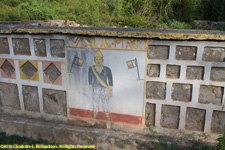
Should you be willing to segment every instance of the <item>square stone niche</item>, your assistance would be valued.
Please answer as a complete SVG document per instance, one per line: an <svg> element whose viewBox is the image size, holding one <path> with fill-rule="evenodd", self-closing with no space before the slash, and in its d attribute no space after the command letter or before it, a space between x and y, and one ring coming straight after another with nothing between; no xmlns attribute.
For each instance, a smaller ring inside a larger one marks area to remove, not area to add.
<svg viewBox="0 0 225 150"><path fill-rule="evenodd" d="M225 67L213 67L212 66L211 71L210 79L214 81L220 81L225 82Z"/></svg>
<svg viewBox="0 0 225 150"><path fill-rule="evenodd" d="M0 54L10 54L9 46L8 41L8 39L6 38L0 38Z"/></svg>
<svg viewBox="0 0 225 150"><path fill-rule="evenodd" d="M193 108L189 107L187 108L186 117L186 121L185 128L192 131L204 131L205 118L206 112L205 110L201 109Z"/></svg>
<svg viewBox="0 0 225 150"><path fill-rule="evenodd" d="M43 102L44 112L47 113L55 115L59 115L66 116L67 114L66 96L66 92L64 91L49 89L43 89Z"/></svg>
<svg viewBox="0 0 225 150"><path fill-rule="evenodd" d="M147 54L148 59L160 59L164 60L168 59L169 55L169 46L163 45L151 45L148 47Z"/></svg>
<svg viewBox="0 0 225 150"><path fill-rule="evenodd" d="M64 58L65 56L65 47L64 40L58 39L51 39L50 42L51 51L51 55L54 57L59 57Z"/></svg>
<svg viewBox="0 0 225 150"><path fill-rule="evenodd" d="M160 64L148 64L147 67L147 75L150 77L159 77L160 75Z"/></svg>
<svg viewBox="0 0 225 150"><path fill-rule="evenodd" d="M146 103L145 110L145 123L147 127L151 126L155 126L155 116L156 108L156 104L148 103Z"/></svg>
<svg viewBox="0 0 225 150"><path fill-rule="evenodd" d="M148 98L155 99L164 100L166 96L166 84L165 82L161 82L147 81L146 88L146 97Z"/></svg>
<svg viewBox="0 0 225 150"><path fill-rule="evenodd" d="M169 78L179 78L180 76L180 66L178 65L167 65L166 70L166 77Z"/></svg>
<svg viewBox="0 0 225 150"><path fill-rule="evenodd" d="M17 84L5 83L0 82L0 106L4 107L5 108L14 109L19 110L20 108L20 103L19 99L18 90Z"/></svg>
<svg viewBox="0 0 225 150"><path fill-rule="evenodd" d="M179 123L180 117L179 119L180 111L180 107L178 106L166 105L162 105L161 118L161 126L165 128L176 129L178 129Z"/></svg>
<svg viewBox="0 0 225 150"><path fill-rule="evenodd" d="M224 88L223 87L215 86L200 85L199 96L198 101L199 99L199 103L206 104L211 104L218 105L218 106L222 105L222 101L223 93Z"/></svg>
<svg viewBox="0 0 225 150"><path fill-rule="evenodd" d="M214 110L213 112L211 126L211 130L214 134L215 133L223 134L224 130L225 122L225 111L218 111Z"/></svg>
<svg viewBox="0 0 225 150"><path fill-rule="evenodd" d="M193 85L189 84L173 83L172 88L172 99L176 101L190 102L191 101L192 93L192 86Z"/></svg>
<svg viewBox="0 0 225 150"><path fill-rule="evenodd" d="M26 111L40 112L39 98L38 95L38 88L33 86L29 86L23 85L22 88L24 103L24 107Z"/></svg>
<svg viewBox="0 0 225 150"><path fill-rule="evenodd" d="M13 38L12 41L14 53L16 55L31 55L30 48L29 39L27 38Z"/></svg>
<svg viewBox="0 0 225 150"><path fill-rule="evenodd" d="M197 51L197 47L191 46L176 46L176 50L175 57L177 60L196 60Z"/></svg>
<svg viewBox="0 0 225 150"><path fill-rule="evenodd" d="M225 48L223 47L205 47L204 50L202 59L203 61L216 62L224 62Z"/></svg>
<svg viewBox="0 0 225 150"><path fill-rule="evenodd" d="M35 55L38 56L45 57L46 55L46 49L45 40L43 39L35 39L33 40L34 46Z"/></svg>
<svg viewBox="0 0 225 150"><path fill-rule="evenodd" d="M203 80L204 72L204 67L198 66L187 66L186 74L186 78L190 80Z"/></svg>

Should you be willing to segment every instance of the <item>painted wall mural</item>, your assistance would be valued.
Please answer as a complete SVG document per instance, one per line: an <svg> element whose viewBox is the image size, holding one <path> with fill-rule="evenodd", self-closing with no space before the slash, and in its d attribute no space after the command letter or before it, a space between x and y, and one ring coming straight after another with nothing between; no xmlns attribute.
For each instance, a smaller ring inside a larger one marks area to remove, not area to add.
<svg viewBox="0 0 225 150"><path fill-rule="evenodd" d="M68 87L68 93L67 97L69 102L69 119L90 121L94 120L143 126L144 110L144 101L145 87L146 53L149 40L143 40L111 38L103 38L71 37L67 45L72 45L66 47L67 77Z"/></svg>

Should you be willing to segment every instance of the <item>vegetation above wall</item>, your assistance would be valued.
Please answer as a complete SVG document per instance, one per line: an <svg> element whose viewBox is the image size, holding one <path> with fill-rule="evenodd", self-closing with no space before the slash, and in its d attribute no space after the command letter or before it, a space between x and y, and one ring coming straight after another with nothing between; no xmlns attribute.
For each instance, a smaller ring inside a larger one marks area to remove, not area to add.
<svg viewBox="0 0 225 150"><path fill-rule="evenodd" d="M198 19L203 19L209 21L225 21L225 0L0 0L0 21L11 21L34 20L70 20L83 25L98 27L123 27L125 26L137 28L171 28L180 29L203 28L194 23L194 20ZM219 29L225 29L220 27Z"/></svg>

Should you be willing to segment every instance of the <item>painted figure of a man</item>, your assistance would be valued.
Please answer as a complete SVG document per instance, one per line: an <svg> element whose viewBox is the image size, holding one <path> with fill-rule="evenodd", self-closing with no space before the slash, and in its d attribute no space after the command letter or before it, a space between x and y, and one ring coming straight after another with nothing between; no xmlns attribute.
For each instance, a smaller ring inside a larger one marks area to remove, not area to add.
<svg viewBox="0 0 225 150"><path fill-rule="evenodd" d="M93 119L96 119L97 114L98 114L99 107L99 103L100 99L102 101L104 110L107 120L110 120L109 113L109 100L111 96L111 93L113 85L113 80L111 70L110 68L102 65L103 60L103 56L101 52L98 50L97 50L94 55L94 61L96 65L93 65L89 67L88 75L89 85L89 89L90 87L93 91L93 108L94 112Z"/></svg>

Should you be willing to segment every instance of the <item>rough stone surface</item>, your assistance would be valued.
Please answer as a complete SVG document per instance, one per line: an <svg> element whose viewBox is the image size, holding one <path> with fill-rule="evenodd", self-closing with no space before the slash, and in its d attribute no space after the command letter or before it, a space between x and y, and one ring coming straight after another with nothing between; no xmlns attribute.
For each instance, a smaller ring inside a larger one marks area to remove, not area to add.
<svg viewBox="0 0 225 150"><path fill-rule="evenodd" d="M176 129L178 129L179 123L179 119L180 107L178 106L166 105L162 105L161 120L161 126L165 128Z"/></svg>
<svg viewBox="0 0 225 150"><path fill-rule="evenodd" d="M36 57L37 56L42 56L42 57L46 56L46 49L45 40L43 39L35 39L33 40L34 44L34 49Z"/></svg>
<svg viewBox="0 0 225 150"><path fill-rule="evenodd" d="M156 99L164 100L166 95L166 83L162 82L147 81L146 88L146 96L147 98Z"/></svg>
<svg viewBox="0 0 225 150"><path fill-rule="evenodd" d="M150 136L141 135L141 134L123 132L123 131L92 128L73 126L66 124L55 123L43 122L39 120L33 120L25 118L9 117L0 117L0 132L6 131L7 135L16 134L23 136L29 137L33 137L34 139L38 139L38 137L42 137L42 139L46 140L50 143L54 142L54 143L58 144L87 145L95 145L95 149L100 150L123 150L121 149L128 150L147 150L156 149L155 142L156 144L156 140ZM173 142L170 139L166 141ZM165 140L164 136L162 139ZM60 147L64 149L66 148Z"/></svg>
<svg viewBox="0 0 225 150"><path fill-rule="evenodd" d="M65 53L64 40L54 39L53 38L50 42L51 48L51 55L54 57L60 57L64 58L65 57Z"/></svg>
<svg viewBox="0 0 225 150"><path fill-rule="evenodd" d="M7 60L5 60L1 67L1 68L5 74L9 77L11 77L12 73L16 70L15 69Z"/></svg>
<svg viewBox="0 0 225 150"><path fill-rule="evenodd" d="M189 102L191 101L192 91L192 85L190 84L186 84L174 83L172 87L173 88L172 91L172 99L178 101Z"/></svg>
<svg viewBox="0 0 225 150"><path fill-rule="evenodd" d="M196 59L197 47L189 46L177 46L176 49L175 58L178 60L194 60Z"/></svg>
<svg viewBox="0 0 225 150"><path fill-rule="evenodd" d="M147 75L150 77L159 77L160 73L160 64L148 64L147 69Z"/></svg>
<svg viewBox="0 0 225 150"><path fill-rule="evenodd" d="M147 127L150 126L155 126L155 106L156 108L155 104L147 103L146 102L145 111L145 124Z"/></svg>
<svg viewBox="0 0 225 150"><path fill-rule="evenodd" d="M66 92L64 91L55 90L51 89L43 89L43 102L44 112L47 113L57 115L61 115L66 116L67 114L66 97Z"/></svg>
<svg viewBox="0 0 225 150"><path fill-rule="evenodd" d="M25 110L30 111L36 112L40 112L40 108L38 94L38 88L33 86L27 86L23 85L22 88L23 94L24 106Z"/></svg>
<svg viewBox="0 0 225 150"><path fill-rule="evenodd" d="M203 61L219 62L223 62L225 57L225 48L210 47L206 47L204 48L203 59L202 57Z"/></svg>
<svg viewBox="0 0 225 150"><path fill-rule="evenodd" d="M212 86L201 85L200 87L199 94L199 102L203 104L209 104L211 103L215 105L220 105L222 104L223 88L224 87Z"/></svg>
<svg viewBox="0 0 225 150"><path fill-rule="evenodd" d="M8 41L8 39L6 38L0 38L0 54L10 54L9 46Z"/></svg>
<svg viewBox="0 0 225 150"><path fill-rule="evenodd" d="M151 45L148 47L147 54L148 58L151 59L168 59L169 55L169 46L152 45Z"/></svg>
<svg viewBox="0 0 225 150"><path fill-rule="evenodd" d="M51 63L44 71L44 72L49 79L52 83L61 75L61 73L53 63Z"/></svg>
<svg viewBox="0 0 225 150"><path fill-rule="evenodd" d="M186 121L185 128L192 131L204 131L205 117L206 111L202 109L192 108L188 107L187 109L186 116Z"/></svg>
<svg viewBox="0 0 225 150"><path fill-rule="evenodd" d="M18 89L16 84L6 83L4 83L0 82L0 105L5 108L14 109L20 109L20 105L18 93Z"/></svg>
<svg viewBox="0 0 225 150"><path fill-rule="evenodd" d="M211 70L211 74L210 79L214 81L225 81L225 67L212 67Z"/></svg>
<svg viewBox="0 0 225 150"><path fill-rule="evenodd" d="M16 55L31 55L29 41L27 38L22 38L14 39L13 37L12 41L14 53Z"/></svg>
<svg viewBox="0 0 225 150"><path fill-rule="evenodd" d="M20 67L20 68L24 74L25 74L28 79L29 79L34 76L34 74L38 71L28 60L27 62Z"/></svg>
<svg viewBox="0 0 225 150"><path fill-rule="evenodd" d="M204 67L198 66L187 66L186 74L186 78L192 80L203 80L204 72Z"/></svg>
<svg viewBox="0 0 225 150"><path fill-rule="evenodd" d="M176 65L167 65L166 70L166 77L169 78L179 78L180 76L180 66Z"/></svg>
<svg viewBox="0 0 225 150"><path fill-rule="evenodd" d="M222 134L224 132L225 120L225 111L218 111L214 110L213 112L211 126L211 130L213 133L217 133Z"/></svg>

